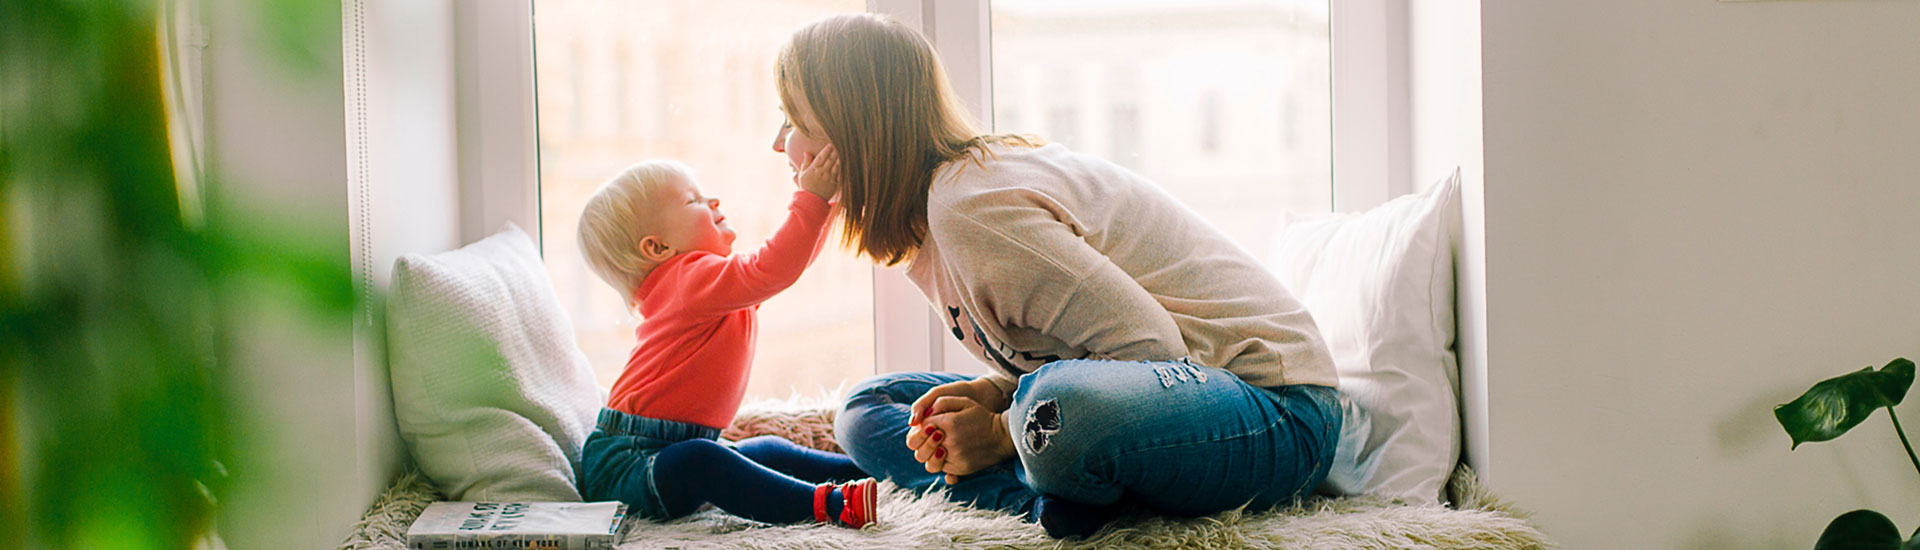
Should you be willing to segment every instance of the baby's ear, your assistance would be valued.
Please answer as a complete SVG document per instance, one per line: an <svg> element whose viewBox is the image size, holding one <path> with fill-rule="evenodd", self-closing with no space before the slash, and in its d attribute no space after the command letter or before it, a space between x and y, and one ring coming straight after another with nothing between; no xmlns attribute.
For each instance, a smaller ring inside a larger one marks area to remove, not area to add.
<svg viewBox="0 0 1920 550"><path fill-rule="evenodd" d="M678 252L655 236L646 236L639 244L639 251L642 257L653 263L659 263L671 258Z"/></svg>

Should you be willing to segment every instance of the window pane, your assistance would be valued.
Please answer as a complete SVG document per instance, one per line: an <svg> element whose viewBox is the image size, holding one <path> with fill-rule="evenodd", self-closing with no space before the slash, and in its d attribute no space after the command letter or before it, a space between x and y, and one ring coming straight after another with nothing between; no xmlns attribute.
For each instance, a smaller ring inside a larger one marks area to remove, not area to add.
<svg viewBox="0 0 1920 550"><path fill-rule="evenodd" d="M1265 252L1277 213L1288 211L1328 212L1332 209L1329 27L1327 0L992 0L993 117L998 132L1033 133L1078 151L1098 155L1147 176L1258 255Z"/></svg>
<svg viewBox="0 0 1920 550"><path fill-rule="evenodd" d="M778 49L795 29L830 14L865 11L865 0L696 0L629 2L535 0L536 79L539 115L541 230L545 263L601 384L612 385L635 343L636 316L626 313L621 297L587 268L579 253L575 227L584 201L602 183L633 162L658 158L677 159L693 167L703 192L722 199L724 212L738 234L735 251L754 251L784 218L794 184L785 157L770 150L781 117L772 69ZM762 305L756 355L747 398L808 394L873 375L872 264L839 248L837 234L796 285Z"/></svg>

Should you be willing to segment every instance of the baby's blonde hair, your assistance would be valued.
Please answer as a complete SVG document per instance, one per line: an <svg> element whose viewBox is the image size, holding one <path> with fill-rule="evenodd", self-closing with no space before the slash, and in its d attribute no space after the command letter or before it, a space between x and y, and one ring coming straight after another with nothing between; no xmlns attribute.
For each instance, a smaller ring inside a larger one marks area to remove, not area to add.
<svg viewBox="0 0 1920 550"><path fill-rule="evenodd" d="M653 196L658 188L677 177L692 181L692 170L682 163L668 160L649 160L632 165L598 188L585 205L578 224L578 236L580 247L587 263L597 276L620 292L629 309L634 306L634 294L656 263L648 260L640 252L641 241L655 233L650 214Z"/></svg>

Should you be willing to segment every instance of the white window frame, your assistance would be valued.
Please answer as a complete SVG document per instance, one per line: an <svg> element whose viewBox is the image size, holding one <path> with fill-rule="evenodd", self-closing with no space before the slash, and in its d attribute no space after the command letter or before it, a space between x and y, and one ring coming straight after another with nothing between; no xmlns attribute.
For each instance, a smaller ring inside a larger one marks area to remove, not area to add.
<svg viewBox="0 0 1920 550"><path fill-rule="evenodd" d="M532 0L490 0L454 2L458 145L462 238L476 241L510 220L540 240L537 133L534 72ZM1333 201L1336 211L1360 211L1411 191L1408 0L1331 0ZM874 267L875 364L878 372L931 371L983 372L983 366L947 335L946 324L905 277L903 268ZM962 100L975 116L993 112L989 0L868 0L868 11L888 15L923 32L936 47ZM981 127L992 128L991 116L984 116Z"/></svg>
<svg viewBox="0 0 1920 550"><path fill-rule="evenodd" d="M1351 212L1363 211L1415 190L1411 173L1410 0L1330 0L1332 74L1332 146L1334 211Z"/></svg>
<svg viewBox="0 0 1920 550"><path fill-rule="evenodd" d="M539 202L537 106L535 100L532 0L453 1L456 122L461 242L478 241L510 221L525 230L541 247Z"/></svg>
<svg viewBox="0 0 1920 550"><path fill-rule="evenodd" d="M985 364L971 356L958 340L947 336L947 324L906 276L903 268L874 267L875 340L876 367L880 372L919 371L985 373ZM980 118L979 127L992 130L992 118L982 113L992 113L992 80L988 0L868 0L868 11L889 16L923 33L934 44L948 73L951 84L970 113Z"/></svg>

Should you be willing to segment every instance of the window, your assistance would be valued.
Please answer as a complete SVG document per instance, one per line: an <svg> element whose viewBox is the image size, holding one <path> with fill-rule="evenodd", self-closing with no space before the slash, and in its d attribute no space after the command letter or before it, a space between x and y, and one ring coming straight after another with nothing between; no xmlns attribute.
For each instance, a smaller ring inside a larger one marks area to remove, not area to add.
<svg viewBox="0 0 1920 550"><path fill-rule="evenodd" d="M1140 107L1142 82L1137 63L1128 61L1108 67L1104 89L1108 92L1107 138L1110 144L1108 160L1138 172L1143 170L1142 128L1140 122ZM1006 121L1007 127L1018 127L1018 122Z"/></svg>
<svg viewBox="0 0 1920 550"><path fill-rule="evenodd" d="M1201 123L1198 142L1205 153L1211 154L1219 152L1221 139L1221 104L1220 93L1216 91L1209 91L1203 95L1199 119Z"/></svg>
<svg viewBox="0 0 1920 550"><path fill-rule="evenodd" d="M1076 150L1102 155L1153 180L1257 255L1264 254L1277 213L1289 211L1327 212L1332 209L1330 9L1327 0L1144 0L1115 3L1084 0L991 0L992 109L997 132L1035 133ZM1048 112L1044 127L1030 127L1013 113ZM1044 90L1020 85L1035 74L1047 75Z"/></svg>
<svg viewBox="0 0 1920 550"><path fill-rule="evenodd" d="M535 75L538 114L540 232L547 269L601 384L610 386L623 368L634 341L635 316L628 313L616 292L591 273L580 256L575 228L582 205L599 185L633 162L658 158L678 159L692 167L704 192L722 199L723 209L738 233L735 250L754 250L784 219L793 184L785 158L769 149L781 116L772 72L776 53L794 29L830 14L865 11L866 0L770 0L603 2L580 0L536 0L533 4ZM870 263L831 244L793 287L765 303L760 311L760 333L747 398L785 397L864 378L874 373L873 271Z"/></svg>
<svg viewBox="0 0 1920 550"><path fill-rule="evenodd" d="M565 63L555 63L553 67L556 73L561 72L561 67L565 67L565 73L568 79L563 92L552 94L556 100L563 96L569 98L566 102L555 105L554 111L558 111L563 104L568 114L568 129L572 135L581 135L585 133L583 104L585 97L584 72L578 69L588 66L581 45L576 43L567 45L569 56ZM550 82L550 89L560 92L559 82Z"/></svg>
<svg viewBox="0 0 1920 550"><path fill-rule="evenodd" d="M1048 115L1049 122L1045 131L1039 132L1051 137L1049 139L1066 144L1080 145L1084 143L1080 137L1078 107L1069 103L1062 103L1051 108Z"/></svg>
<svg viewBox="0 0 1920 550"><path fill-rule="evenodd" d="M756 244L780 217L746 207L790 179L784 163L768 150L777 114L770 67L778 46L798 27L830 14L872 10L922 29L939 50L963 102L998 132L1035 132L1139 171L1203 214L1256 254L1264 250L1277 211L1360 210L1407 191L1405 55L1405 35L1393 25L1395 9L1377 0L1331 3L1326 0L938 0L669 0L635 3L578 0L509 0L456 4L463 237L478 238L507 220L538 230L552 275L603 383L611 382L632 343L631 320L613 294L579 261L573 225L585 195L618 169L644 158L675 157L697 168L707 189L725 198L745 248ZM751 394L777 396L862 378L877 370L981 370L977 361L942 336L944 326L904 276L832 249L795 286L762 309L762 343ZM1218 153L1203 159L1200 107L1206 90L1219 91ZM1330 119L1338 119L1340 157L1331 156Z"/></svg>
<svg viewBox="0 0 1920 550"><path fill-rule="evenodd" d="M1112 145L1109 160L1138 172L1142 169L1141 133L1138 106L1131 104L1115 105L1110 114L1110 138Z"/></svg>
<svg viewBox="0 0 1920 550"><path fill-rule="evenodd" d="M629 89L632 77L631 71L632 63L625 48L619 48L613 52L615 57L610 65L611 88L610 93L610 119L614 121L613 134L629 134L635 126L629 111L629 106L633 99L633 95Z"/></svg>

